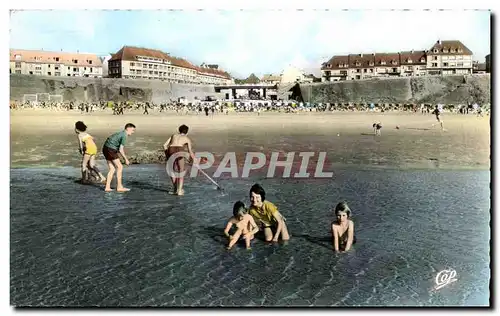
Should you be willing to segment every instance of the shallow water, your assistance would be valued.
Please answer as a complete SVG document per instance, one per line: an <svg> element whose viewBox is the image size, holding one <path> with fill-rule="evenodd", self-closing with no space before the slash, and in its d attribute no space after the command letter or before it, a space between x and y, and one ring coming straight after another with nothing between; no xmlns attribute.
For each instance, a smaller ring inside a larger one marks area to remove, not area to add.
<svg viewBox="0 0 500 316"><path fill-rule="evenodd" d="M417 171L336 169L333 179L269 179L257 176L247 179L220 179L225 195L219 192L202 177L187 180L185 197L168 196L164 169L158 166L132 166L125 170L125 183L133 190L125 194L104 192L98 186L85 186L75 183L80 173L74 168L40 169L11 169L11 304L18 306L227 306L235 305L296 306L374 306L489 305L490 175L488 171ZM292 238L287 244L271 245L256 239L251 252L239 246L228 253L225 249L226 241L222 236L222 230L236 200L241 199L248 203L248 190L255 181L264 185L269 200L275 203L286 217ZM333 254L329 233L332 207L345 198L353 211L357 243L349 254ZM437 291L432 291L437 273L447 267L457 270L457 281Z"/></svg>

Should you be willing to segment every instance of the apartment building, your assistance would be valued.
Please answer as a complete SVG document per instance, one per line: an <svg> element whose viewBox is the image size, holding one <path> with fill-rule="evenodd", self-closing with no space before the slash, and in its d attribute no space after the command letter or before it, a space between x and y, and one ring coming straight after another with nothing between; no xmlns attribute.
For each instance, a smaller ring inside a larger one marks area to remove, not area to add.
<svg viewBox="0 0 500 316"><path fill-rule="evenodd" d="M188 61L181 58L177 58L158 50L141 48L128 46L123 46L117 53L113 54L111 58L108 62L108 75L112 78L137 79L160 80L175 83L204 84L229 84L231 79L228 73L207 65L195 66Z"/></svg>
<svg viewBox="0 0 500 316"><path fill-rule="evenodd" d="M459 41L454 40L452 41L442 41L438 40L427 52L427 74L432 75L465 75L473 73L472 56L473 55L472 51Z"/></svg>
<svg viewBox="0 0 500 316"><path fill-rule="evenodd" d="M430 50L420 51L406 51L395 53L352 54L334 56L327 62L322 64L322 81L358 80L379 77L386 77L399 76L403 77L412 76L439 75L465 74L472 73L472 52L459 41L438 41Z"/></svg>
<svg viewBox="0 0 500 316"><path fill-rule="evenodd" d="M96 55L92 54L57 52L29 50L10 49L10 74L17 74L47 76L96 77L102 77L102 60Z"/></svg>

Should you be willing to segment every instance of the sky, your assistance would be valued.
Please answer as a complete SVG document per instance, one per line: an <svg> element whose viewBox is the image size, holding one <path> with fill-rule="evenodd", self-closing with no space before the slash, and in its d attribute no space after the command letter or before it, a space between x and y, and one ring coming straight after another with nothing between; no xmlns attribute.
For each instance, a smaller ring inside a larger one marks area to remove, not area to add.
<svg viewBox="0 0 500 316"><path fill-rule="evenodd" d="M483 62L486 55L490 53L490 11L420 11L342 10L319 11L311 10L299 11L295 10L181 11L174 10L150 11L118 11L104 10L82 11L34 11L12 11L10 17L10 48L93 53L103 56L116 52L124 45L158 49L175 56L185 58L195 64L207 63L216 64L237 78L244 78L253 73L260 77L265 74L280 74L284 68L290 65L302 69L308 73L320 74L321 64L335 55L353 53L394 52L406 50L427 50L438 40L459 40L474 52L474 59Z"/></svg>

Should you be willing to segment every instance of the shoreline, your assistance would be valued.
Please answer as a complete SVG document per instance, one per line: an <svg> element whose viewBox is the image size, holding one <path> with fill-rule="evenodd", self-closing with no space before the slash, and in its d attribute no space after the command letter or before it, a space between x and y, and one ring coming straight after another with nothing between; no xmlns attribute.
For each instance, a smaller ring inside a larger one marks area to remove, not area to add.
<svg viewBox="0 0 500 316"><path fill-rule="evenodd" d="M470 115L444 114L445 133L439 129L433 116L419 113L381 113L359 112L284 114L265 114L258 116L251 113L241 113L229 115L217 114L212 117L196 115L175 115L159 113L113 116L110 111L86 114L48 111L40 110L40 116L29 111L18 111L10 116L10 168L78 166L81 162L74 125L77 120L84 120L98 147L97 163L106 166L100 149L109 135L122 129L125 123L132 122L137 126L136 133L127 139L125 151L131 163L139 165L157 165L165 163L163 144L177 129L180 124L188 124L194 152L209 152L214 154L216 166L229 151L236 154L236 165L242 165L248 152L264 153L268 165L271 153L280 152L279 161L285 160L286 153L295 152L294 163L300 162L299 152L314 152L309 162L309 167L319 160L318 153L326 152L325 168L387 169L404 170L491 170L490 118ZM373 121L382 121L382 136L373 136Z"/></svg>

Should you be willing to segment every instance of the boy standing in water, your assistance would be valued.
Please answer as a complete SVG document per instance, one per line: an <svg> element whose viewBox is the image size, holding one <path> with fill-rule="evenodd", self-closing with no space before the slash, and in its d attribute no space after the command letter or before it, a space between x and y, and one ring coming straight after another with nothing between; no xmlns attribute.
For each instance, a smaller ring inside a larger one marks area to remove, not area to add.
<svg viewBox="0 0 500 316"><path fill-rule="evenodd" d="M190 139L187 135L189 130L188 126L182 125L178 129L179 133L173 135L165 142L164 147L167 162L167 172L171 179L173 185L173 189L169 191L169 194L176 194L180 196L184 195L183 185L184 181L183 175L179 175L185 171L185 161L183 156L176 155L174 161L170 162L169 161L172 156L177 153L185 153L185 147L187 144L187 150L190 157L194 162L194 154L192 148L192 143ZM169 166L173 166L173 170L170 169ZM178 179L175 174L175 173L179 174Z"/></svg>
<svg viewBox="0 0 500 316"><path fill-rule="evenodd" d="M354 225L352 220L350 220L351 215L351 211L348 206L346 202L339 202L334 210L337 220L331 224L332 231L333 247L336 252L349 251L351 247L356 241L354 235Z"/></svg>
<svg viewBox="0 0 500 316"><path fill-rule="evenodd" d="M266 242L277 242L280 235L282 236L282 240L286 241L290 239L284 217L279 213L277 207L272 203L266 200L265 199L265 190L258 184L254 184L250 190L250 199L252 204L249 210L249 214L258 222L259 222L264 231ZM273 236L273 229L275 230L274 237Z"/></svg>
<svg viewBox="0 0 500 316"><path fill-rule="evenodd" d="M90 181L91 172L93 172L99 176L101 182L105 182L107 180L98 169L96 165L96 161L97 147L92 136L86 132L87 126L81 121L75 122L75 131L78 136L79 146L80 152L83 156L81 168L82 168L82 182L85 183Z"/></svg>
<svg viewBox="0 0 500 316"><path fill-rule="evenodd" d="M111 187L111 183L116 170L117 176L117 192L125 192L130 191L130 189L123 187L122 178L123 166L120 160L120 155L124 158L126 165L130 164L125 154L124 150L124 146L126 142L127 136L132 135L135 131L136 126L131 123L127 123L122 131L115 133L108 137L103 147L103 154L107 162L109 170L107 177L105 191L110 192L112 191Z"/></svg>
<svg viewBox="0 0 500 316"><path fill-rule="evenodd" d="M233 216L229 220L223 233L228 237L230 241L227 250L231 249L238 241L242 235L245 240L246 245L246 249L251 249L250 244L253 239L255 234L260 230L252 216L248 214L243 202L239 201L234 204L233 209ZM235 233L231 236L229 232L233 224L236 225L237 229Z"/></svg>

